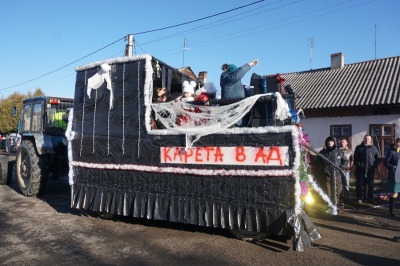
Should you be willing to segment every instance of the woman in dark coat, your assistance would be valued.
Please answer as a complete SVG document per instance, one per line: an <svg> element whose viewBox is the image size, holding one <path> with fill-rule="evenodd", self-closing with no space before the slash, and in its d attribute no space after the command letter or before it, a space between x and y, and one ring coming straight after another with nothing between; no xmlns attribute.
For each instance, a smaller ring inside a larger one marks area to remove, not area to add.
<svg viewBox="0 0 400 266"><path fill-rule="evenodd" d="M342 150L338 149L336 143L336 139L333 137L328 137L325 141L324 149L320 151L320 154L324 155L331 163L321 159L320 162L326 178L326 183L327 193L332 199L332 190L331 183L333 178L337 179L336 180L336 199L339 200L342 188L342 177L340 173L332 164L344 170L347 165L348 161L345 155Z"/></svg>
<svg viewBox="0 0 400 266"><path fill-rule="evenodd" d="M395 201L398 196L398 192L400 192L400 138L397 138L394 145L392 149L387 152L384 162L385 167L388 169L388 192L390 193L389 200L389 212L391 216L396 217L394 210Z"/></svg>

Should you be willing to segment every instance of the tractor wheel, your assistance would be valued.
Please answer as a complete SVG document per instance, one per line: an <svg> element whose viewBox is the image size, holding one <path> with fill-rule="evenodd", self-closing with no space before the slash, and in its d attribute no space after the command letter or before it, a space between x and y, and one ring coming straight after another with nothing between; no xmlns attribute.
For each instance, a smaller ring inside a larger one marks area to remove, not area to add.
<svg viewBox="0 0 400 266"><path fill-rule="evenodd" d="M16 157L16 175L18 182L19 187L23 195L28 196L36 196L40 194L44 189L47 182L48 175L49 171L46 159L38 155L32 142L28 140L24 140L21 144Z"/></svg>
<svg viewBox="0 0 400 266"><path fill-rule="evenodd" d="M251 242L257 242L265 239L269 236L267 234L263 232L249 231L245 230L231 229L231 232L237 239L246 241Z"/></svg>
<svg viewBox="0 0 400 266"><path fill-rule="evenodd" d="M4 156L0 157L0 185L4 185L8 184L11 180L9 179L7 174L8 158L7 156Z"/></svg>

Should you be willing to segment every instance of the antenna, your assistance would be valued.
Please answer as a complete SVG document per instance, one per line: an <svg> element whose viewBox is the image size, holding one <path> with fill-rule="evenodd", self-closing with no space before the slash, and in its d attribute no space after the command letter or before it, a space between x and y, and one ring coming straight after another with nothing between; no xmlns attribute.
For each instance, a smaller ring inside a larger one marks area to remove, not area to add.
<svg viewBox="0 0 400 266"><path fill-rule="evenodd" d="M182 67L184 67L185 54L185 50L189 50L191 49L187 47L187 39L185 36L184 40L183 51L183 56Z"/></svg>
<svg viewBox="0 0 400 266"><path fill-rule="evenodd" d="M310 56L310 68L312 71L312 50L314 46L314 39L312 36L309 40Z"/></svg>

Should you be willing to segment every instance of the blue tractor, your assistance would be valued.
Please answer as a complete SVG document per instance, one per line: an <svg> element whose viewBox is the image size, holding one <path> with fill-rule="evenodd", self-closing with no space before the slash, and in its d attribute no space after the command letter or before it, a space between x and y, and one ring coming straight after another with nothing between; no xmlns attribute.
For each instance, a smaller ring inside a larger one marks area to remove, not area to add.
<svg viewBox="0 0 400 266"><path fill-rule="evenodd" d="M18 126L18 132L21 136L21 142L16 153L15 166L15 173L19 187L23 195L28 196L35 196L40 194L44 190L49 176L56 178L68 173L68 154L67 141L65 135L68 123L68 112L73 106L73 99L43 96L31 98L23 100L23 106Z"/></svg>

